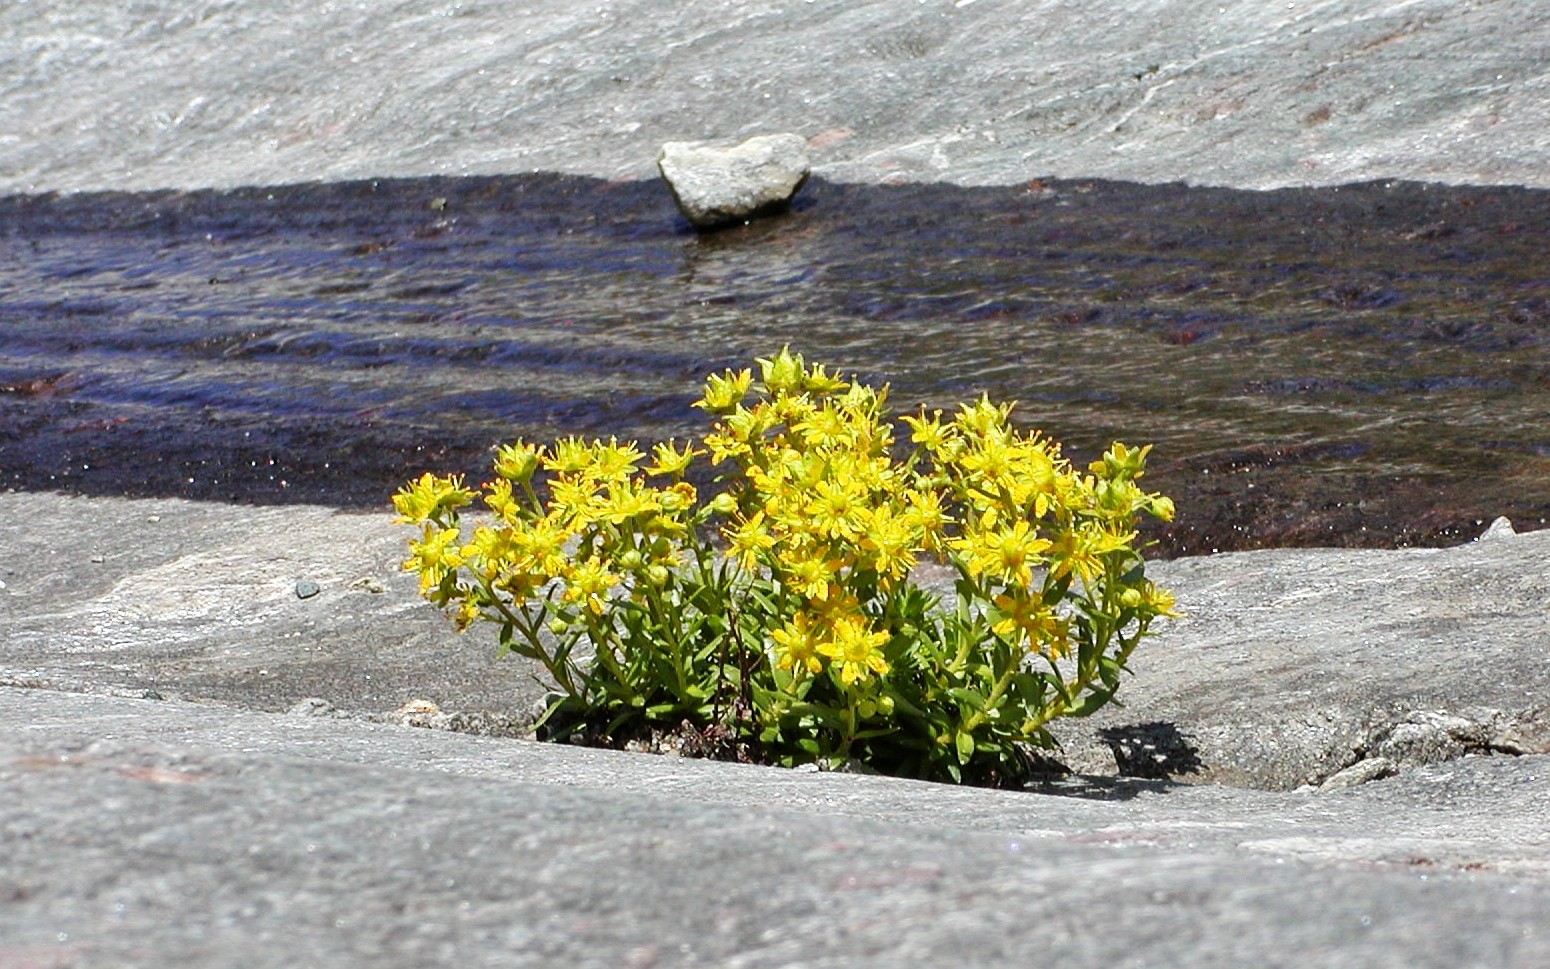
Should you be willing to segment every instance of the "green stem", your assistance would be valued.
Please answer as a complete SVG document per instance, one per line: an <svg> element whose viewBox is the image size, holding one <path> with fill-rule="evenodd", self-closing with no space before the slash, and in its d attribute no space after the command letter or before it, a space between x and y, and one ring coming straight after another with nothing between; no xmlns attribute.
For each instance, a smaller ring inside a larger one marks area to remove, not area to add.
<svg viewBox="0 0 1550 969"><path fill-rule="evenodd" d="M557 661L543 646L537 627L535 619L522 610L513 611L500 597L487 581L481 580L481 585L494 606L510 625L521 633L528 644L528 649L522 654L541 662L559 687L576 700L582 699L576 688L565 663Z"/></svg>
<svg viewBox="0 0 1550 969"><path fill-rule="evenodd" d="M972 733L976 729L984 722L987 716L986 711L996 708L1002 696L1020 667L1017 662L1011 662L998 678L987 697L984 706L984 710L977 711L963 722L962 729L966 732Z"/></svg>

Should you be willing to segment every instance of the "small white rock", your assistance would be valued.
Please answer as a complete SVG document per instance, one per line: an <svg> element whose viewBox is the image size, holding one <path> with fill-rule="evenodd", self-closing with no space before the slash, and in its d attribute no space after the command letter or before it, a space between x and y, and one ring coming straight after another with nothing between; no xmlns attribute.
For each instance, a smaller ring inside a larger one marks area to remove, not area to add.
<svg viewBox="0 0 1550 969"><path fill-rule="evenodd" d="M1493 520L1484 532L1479 536L1479 540L1491 540L1517 535L1510 520L1504 516L1500 516Z"/></svg>
<svg viewBox="0 0 1550 969"><path fill-rule="evenodd" d="M804 184L811 170L805 138L789 133L755 137L730 148L707 142L671 142L664 144L657 163L682 213L696 228L709 228L746 220L785 205Z"/></svg>

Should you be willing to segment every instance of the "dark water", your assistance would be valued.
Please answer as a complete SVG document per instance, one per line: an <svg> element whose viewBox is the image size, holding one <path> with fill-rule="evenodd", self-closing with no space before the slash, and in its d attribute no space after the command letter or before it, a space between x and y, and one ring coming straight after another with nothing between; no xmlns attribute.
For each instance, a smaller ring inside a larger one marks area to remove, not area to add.
<svg viewBox="0 0 1550 969"><path fill-rule="evenodd" d="M426 468L482 475L492 441L578 432L654 439L703 429L688 407L702 374L790 344L810 356L891 384L897 405L947 405L982 392L1022 401L1017 414L1085 459L1112 439L1155 443L1152 485L1177 497L1181 521L1158 533L1164 555L1269 545L1442 545L1472 536L1497 513L1531 529L1550 519L1550 214L1546 191L1389 183L1265 193L1097 182L1053 182L1008 188L810 185L787 216L701 238L679 221L663 186L538 175L479 179L419 179L199 193L112 194L0 198L0 487L380 508L399 481Z"/></svg>

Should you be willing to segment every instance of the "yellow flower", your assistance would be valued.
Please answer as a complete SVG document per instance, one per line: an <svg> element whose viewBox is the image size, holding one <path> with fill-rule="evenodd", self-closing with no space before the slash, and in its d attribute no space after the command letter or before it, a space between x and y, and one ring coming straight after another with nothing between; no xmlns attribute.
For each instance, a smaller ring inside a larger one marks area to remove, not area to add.
<svg viewBox="0 0 1550 969"><path fill-rule="evenodd" d="M835 375L831 375L827 373L823 364L814 364L809 368L802 381L802 389L809 393L821 395L828 395L846 390L850 385Z"/></svg>
<svg viewBox="0 0 1550 969"><path fill-rule="evenodd" d="M1176 608L1175 598L1172 593L1155 585L1150 581L1145 581L1142 590L1143 605L1151 612L1156 615L1165 617L1176 618L1182 614Z"/></svg>
<svg viewBox="0 0 1550 969"><path fill-rule="evenodd" d="M915 551L920 537L910 517L893 515L888 508L877 508L872 511L860 544L872 568L885 579L903 579L916 563Z"/></svg>
<svg viewBox="0 0 1550 969"><path fill-rule="evenodd" d="M928 418L923 407L918 417L906 415L902 417L903 422L912 429L911 441L928 452L936 452L944 450L950 441L956 437L956 429L951 425L942 425L941 420L941 410L934 410Z"/></svg>
<svg viewBox="0 0 1550 969"><path fill-rule="evenodd" d="M817 647L819 652L835 662L842 685L848 687L872 674L885 675L890 669L879 648L890 640L888 633L870 631L864 621L856 616L838 619L831 627L831 637Z"/></svg>
<svg viewBox="0 0 1550 969"><path fill-rule="evenodd" d="M420 578L420 590L423 594L439 585L446 576L463 564L459 542L460 533L457 528L440 528L427 521L423 527L421 540L409 542L410 556L401 564L402 571L418 573Z"/></svg>
<svg viewBox="0 0 1550 969"><path fill-rule="evenodd" d="M866 510L866 495L853 489L850 482L831 480L818 483L815 489L816 494L806 507L806 511L816 532L824 537L850 540L859 536L864 526L864 517Z"/></svg>
<svg viewBox="0 0 1550 969"><path fill-rule="evenodd" d="M763 511L756 511L753 515L733 528L724 529L723 533L729 544L725 556L737 559L746 570L756 567L759 552L774 547L775 539L770 535Z"/></svg>
<svg viewBox="0 0 1550 969"><path fill-rule="evenodd" d="M787 346L783 348L774 358L755 358L761 370L761 381L768 392L776 397L799 392L802 388L805 372L802 355L793 355Z"/></svg>
<svg viewBox="0 0 1550 969"><path fill-rule="evenodd" d="M514 498L512 492L512 482L502 477L485 484L485 492L484 503L497 517L506 522L513 523L521 519L521 508Z"/></svg>
<svg viewBox="0 0 1550 969"><path fill-rule="evenodd" d="M401 523L418 524L424 522L444 510L449 510L468 505L474 494L462 487L462 476L441 477L425 472L418 480L402 487L392 498L394 506L399 513L395 521Z"/></svg>
<svg viewBox="0 0 1550 969"><path fill-rule="evenodd" d="M954 422L963 430L971 432L980 438L989 439L1003 439L1006 433L1006 424L1013 408L1013 404L995 405L990 402L987 394L982 394L981 398L973 405L963 404Z"/></svg>
<svg viewBox="0 0 1550 969"><path fill-rule="evenodd" d="M840 564L839 560L831 560L826 557L822 549L806 549L779 550L782 582L794 592L811 601L821 601L828 598Z"/></svg>
<svg viewBox="0 0 1550 969"><path fill-rule="evenodd" d="M818 652L821 639L821 630L815 627L807 614L798 613L782 627L771 632L777 666L781 669L789 670L796 669L816 674L822 671L823 664Z"/></svg>
<svg viewBox="0 0 1550 969"><path fill-rule="evenodd" d="M1058 657L1066 652L1067 622L1061 619L1043 603L1042 597L1022 591L997 595L993 601L1002 618L993 625L993 631L1002 636L1010 635L1014 630L1020 630L1028 636L1030 648Z"/></svg>
<svg viewBox="0 0 1550 969"><path fill-rule="evenodd" d="M538 572L524 570L504 572L491 583L495 588L503 590L510 594L516 603L520 604L534 597L539 589L548 581L549 576Z"/></svg>
<svg viewBox="0 0 1550 969"><path fill-rule="evenodd" d="M526 444L520 440L500 446L497 450L494 462L494 470L497 475L509 482L524 483L530 481L543 456L543 452L541 448Z"/></svg>
<svg viewBox="0 0 1550 969"><path fill-rule="evenodd" d="M749 368L736 372L728 370L722 375L710 375L707 379L705 390L702 398L691 405L713 414L729 413L743 401L751 385L752 377Z"/></svg>
<svg viewBox="0 0 1550 969"><path fill-rule="evenodd" d="M566 577L567 586L563 594L564 601L583 604L595 615L601 615L604 608L603 596L620 581L620 576L608 571L602 562L589 559L573 565Z"/></svg>
<svg viewBox="0 0 1550 969"><path fill-rule="evenodd" d="M941 494L934 490L919 490L911 489L904 494L907 505L906 516L913 526L919 529L928 539L933 540L940 535L951 520L943 507Z"/></svg>
<svg viewBox="0 0 1550 969"><path fill-rule="evenodd" d="M659 443L653 447L654 462L645 468L645 473L655 476L670 475L676 479L684 473L694 457L705 453L687 444L681 453L674 446L673 439L667 442Z"/></svg>
<svg viewBox="0 0 1550 969"><path fill-rule="evenodd" d="M596 519L614 524L620 524L636 517L659 512L662 506L655 490L633 487L627 482L621 481L608 486L606 497L596 505L594 514Z"/></svg>
<svg viewBox="0 0 1550 969"><path fill-rule="evenodd" d="M636 448L633 441L620 445L615 437L611 437L606 445L600 441L592 442L593 463L590 473L604 481L620 481L634 473L638 464L645 457Z"/></svg>
<svg viewBox="0 0 1550 969"><path fill-rule="evenodd" d="M550 480L550 503L551 513L561 515L567 524L580 527L590 522L600 503L597 482L590 478L575 480L568 478Z"/></svg>
<svg viewBox="0 0 1550 969"><path fill-rule="evenodd" d="M557 441L550 452L542 458L543 467L548 470L571 475L583 473L590 469L594 460L593 449L579 438L572 436Z"/></svg>
<svg viewBox="0 0 1550 969"><path fill-rule="evenodd" d="M675 517L693 508L697 500L698 494L694 486L687 482L679 481L658 493L663 512L670 516L675 516L670 528L675 531L681 529L682 525Z"/></svg>
<svg viewBox="0 0 1550 969"><path fill-rule="evenodd" d="M851 426L839 409L830 403L814 412L805 419L794 425L792 429L800 436L807 447L841 446L851 442L854 437Z"/></svg>
<svg viewBox="0 0 1550 969"><path fill-rule="evenodd" d="M1057 577L1073 572L1084 581L1091 582L1105 572L1104 555L1129 548L1132 541L1137 537L1135 533L1115 534L1092 522L1085 522L1076 529L1061 536L1053 547L1051 573Z"/></svg>
<svg viewBox="0 0 1550 969"><path fill-rule="evenodd" d="M1101 459L1090 464L1089 470L1113 481L1130 480L1141 477L1144 472L1145 460L1151 449L1150 445L1132 449L1119 442L1114 442Z"/></svg>
<svg viewBox="0 0 1550 969"><path fill-rule="evenodd" d="M978 482L993 494L1005 478L1012 473L1015 463L1015 452L1003 441L995 438L984 438L959 458L959 465L977 478Z"/></svg>
<svg viewBox="0 0 1550 969"><path fill-rule="evenodd" d="M512 527L512 542L521 555L527 569L545 576L555 576L562 572L565 564L564 545L568 537L568 531L550 516L525 525Z"/></svg>
<svg viewBox="0 0 1550 969"><path fill-rule="evenodd" d="M955 542L955 546L968 553L967 567L971 575L978 576L988 574L1014 586L1025 587L1032 582L1032 567L1042 562L1041 554L1052 547L1052 543L1037 536L1026 519L1018 519L1008 528L994 528L969 534Z"/></svg>
<svg viewBox="0 0 1550 969"><path fill-rule="evenodd" d="M859 599L838 583L831 583L823 600L809 602L809 606L825 623L832 627L838 621L847 617L864 617Z"/></svg>
<svg viewBox="0 0 1550 969"><path fill-rule="evenodd" d="M463 598L452 616L455 628L459 632L464 632L481 616L480 604L472 597Z"/></svg>
<svg viewBox="0 0 1550 969"><path fill-rule="evenodd" d="M477 527L471 541L462 547L459 553L462 559L488 578L492 576L506 564L514 560L521 553L509 528Z"/></svg>

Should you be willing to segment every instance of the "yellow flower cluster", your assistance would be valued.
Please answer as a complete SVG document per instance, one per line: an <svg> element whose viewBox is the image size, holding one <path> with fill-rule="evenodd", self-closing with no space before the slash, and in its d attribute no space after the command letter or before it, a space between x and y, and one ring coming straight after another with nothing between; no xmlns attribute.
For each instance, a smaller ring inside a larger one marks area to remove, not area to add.
<svg viewBox="0 0 1550 969"><path fill-rule="evenodd" d="M681 478L697 451L667 443L655 447L650 465L635 445L567 438L546 449L519 441L499 448L494 459L495 478L483 485L482 499L492 516L465 541L454 510L471 503L476 494L462 486L461 480L427 474L403 487L393 498L399 521L422 526L421 539L412 542L404 570L418 573L422 593L441 607L454 607L461 626L484 614L496 620L535 599L555 582L560 601L601 616L609 594L627 580L662 583L678 564L678 540L690 527L698 500L695 488ZM548 473L549 500L542 503L533 489L533 477L540 468ZM649 482L652 478L670 479L661 487Z"/></svg>
<svg viewBox="0 0 1550 969"><path fill-rule="evenodd" d="M881 418L887 392L843 381L818 366L807 367L800 356L786 352L760 361L762 394L750 407L746 400L753 379L749 370L712 377L698 406L720 416L705 442L713 464L734 461L742 477L734 484L737 506L723 532L727 555L749 570L766 569L802 603L782 627L769 632L776 664L801 676L820 673L831 664L846 688L889 670L883 651L891 636L867 614L862 594L874 588L886 591L906 578L920 550L931 545L947 519L935 492L917 487L914 477L892 459L892 427Z"/></svg>
<svg viewBox="0 0 1550 969"><path fill-rule="evenodd" d="M474 490L457 478L424 474L393 496L399 520L419 527L403 568L418 575L422 595L450 612L461 629L482 617L500 625L502 647L541 662L564 697L545 714L606 730L723 726L731 716L739 739L785 764L875 756L890 770L957 779L1010 777L1023 767L1021 747L1050 740L1045 725L1052 717L1090 713L1113 695L1130 654L1156 617L1172 614L1173 598L1145 579L1134 524L1140 512L1171 519L1172 502L1138 487L1148 450L1116 444L1084 469L1075 469L1052 440L1014 428L1010 407L981 398L949 415L925 409L895 425L885 411L888 391L845 380L785 349L751 368L710 376L697 406L715 418L699 449L667 442L645 453L633 443L566 438L544 448L518 440L495 450L493 479ZM909 579L923 557L955 570L956 608L947 610ZM687 476L701 455L719 470L720 493L703 503ZM465 534L459 511L477 499L486 509Z"/></svg>
<svg viewBox="0 0 1550 969"><path fill-rule="evenodd" d="M719 417L705 443L713 463L734 462L743 474L736 512L723 532L728 554L747 569L766 568L804 604L770 639L779 667L817 675L832 662L846 687L889 670L882 650L890 637L868 610L867 591L885 594L906 578L922 552L958 565L998 613L993 631L1056 658L1067 649L1068 620L1056 614L1046 588L1074 576L1089 584L1122 565L1137 536L1129 527L1138 509L1171 518L1171 502L1135 486L1147 453L1117 444L1083 476L1074 471L1053 443L1010 426L1010 407L983 399L945 420L940 411L905 418L915 450L906 460L895 460L893 426L882 417L887 390L845 383L787 350L760 364L762 393L749 400L754 378L748 369L712 377L698 406ZM1147 586L1148 605L1161 614L1172 606L1165 593Z"/></svg>

